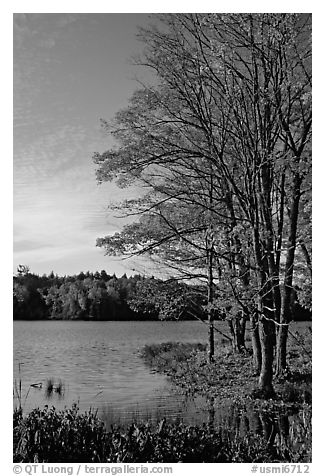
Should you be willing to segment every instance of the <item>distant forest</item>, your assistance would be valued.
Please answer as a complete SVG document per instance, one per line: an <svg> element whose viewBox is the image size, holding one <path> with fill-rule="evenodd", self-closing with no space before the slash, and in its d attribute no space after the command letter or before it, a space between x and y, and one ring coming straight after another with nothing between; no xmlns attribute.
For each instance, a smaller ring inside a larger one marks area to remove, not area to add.
<svg viewBox="0 0 325 476"><path fill-rule="evenodd" d="M132 320L181 320L206 319L207 300L203 288L171 280L165 281L151 277L136 275L129 277L125 274L119 278L114 274L110 275L104 270L93 273L88 271L69 276L59 276L52 272L48 275L32 274L27 266L19 266L13 278L13 320L103 320L107 321ZM310 311L303 308L294 298L293 303L293 320L308 320L312 317ZM222 317L227 318L226 314L216 313L215 319Z"/></svg>

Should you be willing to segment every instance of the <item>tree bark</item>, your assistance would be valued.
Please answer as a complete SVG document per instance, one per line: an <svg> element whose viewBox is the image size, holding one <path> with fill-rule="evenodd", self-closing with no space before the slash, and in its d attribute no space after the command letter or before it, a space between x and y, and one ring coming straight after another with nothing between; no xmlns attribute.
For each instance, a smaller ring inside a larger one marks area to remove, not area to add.
<svg viewBox="0 0 325 476"><path fill-rule="evenodd" d="M208 348L208 362L210 363L214 361L214 318L212 304L213 306L213 267L212 269L213 263L213 255L212 250L209 250L208 255L208 317L209 325Z"/></svg>
<svg viewBox="0 0 325 476"><path fill-rule="evenodd" d="M213 310L214 288L213 270L214 252L214 240L212 220L212 216L211 216L213 205L213 180L214 180L212 168L212 164L210 161L209 190L210 222L206 237L207 260L208 280L208 309L209 331L208 359L208 361L211 364L214 360L214 314Z"/></svg>
<svg viewBox="0 0 325 476"><path fill-rule="evenodd" d="M246 351L245 338L246 324L246 320L245 316L236 316L228 321L230 330L232 337L232 343L233 349L235 353L242 353L245 349Z"/></svg>
<svg viewBox="0 0 325 476"><path fill-rule="evenodd" d="M301 178L298 172L296 173L293 180L293 198L290 211L290 227L285 268L284 287L282 297L280 319L280 325L277 334L276 370L277 375L284 373L287 367L287 361L286 357L287 351L287 347L288 325L291 319L291 301L293 278L294 263L297 237L297 229L299 209L300 196Z"/></svg>
<svg viewBox="0 0 325 476"><path fill-rule="evenodd" d="M277 339L276 362L276 375L279 376L284 373L287 367L287 361L286 357L287 351L288 325L281 325L278 330L277 335ZM286 324L282 322L281 322L281 324Z"/></svg>
<svg viewBox="0 0 325 476"><path fill-rule="evenodd" d="M257 278L260 291L260 295L258 298L258 306L257 310L258 316L258 333L261 351L261 364L258 385L259 389L265 398L273 395L274 393L272 382L273 378L273 366L275 335L274 321L272 323L273 312L266 309L273 307L273 297L272 290L267 282L268 269L265 269L265 262L262 258L258 229L255 227L253 236L255 257L258 268Z"/></svg>
<svg viewBox="0 0 325 476"><path fill-rule="evenodd" d="M274 391L272 382L273 378L273 374L274 332L274 323L265 319L264 317L261 317L259 321L259 334L261 345L261 355L262 359L261 365L261 369L259 377L259 388L263 394L264 397L267 398L274 395Z"/></svg>
<svg viewBox="0 0 325 476"><path fill-rule="evenodd" d="M259 375L261 371L262 358L261 349L261 345L259 336L258 321L257 317L256 312L252 313L250 318L251 330L252 349L253 351L253 364L255 372Z"/></svg>

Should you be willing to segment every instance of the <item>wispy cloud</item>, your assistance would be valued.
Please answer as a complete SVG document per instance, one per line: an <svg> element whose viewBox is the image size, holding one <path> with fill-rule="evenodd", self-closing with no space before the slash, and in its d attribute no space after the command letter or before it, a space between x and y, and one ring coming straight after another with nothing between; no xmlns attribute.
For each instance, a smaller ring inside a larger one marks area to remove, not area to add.
<svg viewBox="0 0 325 476"><path fill-rule="evenodd" d="M42 247L46 247L49 246L43 243L38 241L24 240L14 240L14 244L13 249L14 249L14 253L24 252L32 250L38 250L42 248Z"/></svg>
<svg viewBox="0 0 325 476"><path fill-rule="evenodd" d="M23 47L25 42L34 39L34 46L37 46L41 48L51 48L56 45L56 41L60 36L64 29L76 21L78 15L59 13L14 13L13 17L14 39L18 47Z"/></svg>
<svg viewBox="0 0 325 476"><path fill-rule="evenodd" d="M18 245L14 249L15 263L28 263L37 261L44 264L51 259L58 261L78 255L80 259L86 248L89 251L95 247L96 238L120 230L123 222L115 217L116 213L109 213L107 206L110 201L119 201L127 197L125 191L119 189L113 184L96 185L95 170L91 160L91 152L98 143L88 143L86 132L79 127L64 126L52 134L45 135L31 143L24 149L16 151L14 167L14 217L15 235Z"/></svg>
<svg viewBox="0 0 325 476"><path fill-rule="evenodd" d="M112 140L99 132L99 117L111 117L118 108L124 106L131 91L124 75L126 58L131 55L134 41L135 25L140 21L127 16L64 14L14 14L14 236L15 240L14 261L36 267L38 272L53 269L55 263L56 269L75 269L79 267L93 269L108 261L117 268L117 261L103 257L103 251L95 247L96 238L121 229L124 221L116 218L116 212L110 213L106 206L111 202L118 201L138 194L137 190L120 190L113 184L96 185L95 168L91 158L94 151L102 151L112 146ZM124 261L120 268L127 267ZM124 91L126 83L129 89Z"/></svg>

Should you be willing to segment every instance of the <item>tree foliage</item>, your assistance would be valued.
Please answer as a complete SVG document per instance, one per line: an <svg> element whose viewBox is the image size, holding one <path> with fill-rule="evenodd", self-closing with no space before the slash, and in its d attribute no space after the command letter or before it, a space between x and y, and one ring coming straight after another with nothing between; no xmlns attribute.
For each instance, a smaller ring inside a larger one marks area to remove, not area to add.
<svg viewBox="0 0 325 476"><path fill-rule="evenodd" d="M14 278L13 286L14 304L14 320L38 320L43 319L66 320L178 320L195 319L195 315L202 315L206 302L202 301L199 290L195 287L176 282L166 281L154 278L148 278L137 275L129 277L125 275L119 278L109 275L104 271L93 273L88 272L77 275L60 277L54 274L39 276L28 271L24 274L18 272Z"/></svg>
<svg viewBox="0 0 325 476"><path fill-rule="evenodd" d="M99 182L115 179L122 188L134 183L142 185L147 192L144 197L124 204L125 210L141 214L138 223L128 226L120 233L100 239L97 243L111 253L155 253L184 278L202 279L206 282L209 306L216 302L215 296L222 294L252 318L253 328L258 324L258 333L254 335L254 348L258 353L261 388L271 395L274 345L277 337L277 365L279 372L286 367L286 349L287 327L291 317L292 290L299 273L296 250L299 241L305 256L310 256L308 241L303 239L309 228L303 212L310 187L311 159L311 20L308 14L166 14L158 16L156 25L140 31L145 46L144 53L139 62L157 74L157 86L145 86L134 94L127 108L119 112L112 122L103 121L103 126L116 140L117 146L94 157Z"/></svg>

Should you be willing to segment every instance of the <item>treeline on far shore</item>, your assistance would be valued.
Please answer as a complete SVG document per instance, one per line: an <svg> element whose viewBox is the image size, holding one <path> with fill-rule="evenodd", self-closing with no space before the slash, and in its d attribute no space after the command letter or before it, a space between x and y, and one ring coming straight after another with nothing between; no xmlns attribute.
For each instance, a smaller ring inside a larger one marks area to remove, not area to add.
<svg viewBox="0 0 325 476"><path fill-rule="evenodd" d="M41 276L30 272L28 266L19 266L13 278L13 320L154 320L165 319L174 320L179 319L186 320L195 318L190 312L189 286L176 282L172 283L153 278L136 275L129 277L125 274L119 278L114 274L110 275L104 269L100 272L81 272L75 275L67 276L59 276L52 272Z"/></svg>
<svg viewBox="0 0 325 476"><path fill-rule="evenodd" d="M20 265L13 279L13 320L106 320L110 321L147 320L181 320L206 319L205 309L207 304L204 290L199 287L171 280L165 281L152 277L144 277L140 275L129 276L125 274L119 278L114 274L110 275L104 269L100 272L81 272L75 275L67 276L59 276L52 272L48 275L40 275L31 273L28 267ZM307 320L311 318L310 312L295 302L294 320Z"/></svg>

